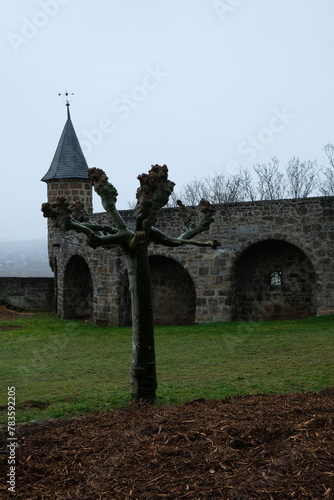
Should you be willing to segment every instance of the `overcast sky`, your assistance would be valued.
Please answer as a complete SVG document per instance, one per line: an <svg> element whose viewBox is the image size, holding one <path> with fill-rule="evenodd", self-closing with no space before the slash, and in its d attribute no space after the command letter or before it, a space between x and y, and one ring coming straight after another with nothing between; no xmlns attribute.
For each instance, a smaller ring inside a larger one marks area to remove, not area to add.
<svg viewBox="0 0 334 500"><path fill-rule="evenodd" d="M1 129L2 171L0 241L46 238L46 221L39 210L46 197L46 184L39 180L48 170L66 120L66 107L58 92L71 91L71 117L89 166L103 168L119 192L119 208L128 208L127 202L134 199L138 184L137 175L148 170L152 164L167 164L176 188L193 179L217 172L233 173L239 164L251 168L254 163L265 163L275 154L283 163L296 154L304 160L316 159L325 164L324 145L334 141L333 57L334 43L334 0L93 0L13 0L1 4L1 52L2 56ZM96 201L96 211L102 211Z"/></svg>

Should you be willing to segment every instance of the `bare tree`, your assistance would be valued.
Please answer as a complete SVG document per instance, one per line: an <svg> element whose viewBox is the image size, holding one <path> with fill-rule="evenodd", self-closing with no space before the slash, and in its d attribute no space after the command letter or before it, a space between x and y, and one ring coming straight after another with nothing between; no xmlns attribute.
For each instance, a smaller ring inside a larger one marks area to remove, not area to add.
<svg viewBox="0 0 334 500"><path fill-rule="evenodd" d="M134 213L136 226L132 229L127 226L116 206L118 192L108 179L103 170L95 168L88 169L89 177L96 192L101 198L104 209L111 215L114 225L103 225L90 222L81 202L71 205L63 198L58 198L57 202L42 204L43 216L53 220L57 226L64 231L72 230L86 235L88 245L94 248L101 247L108 249L119 246L125 254L129 278L132 313L132 343L133 347L131 368L132 396L133 400L155 401L157 385L154 340L154 333L151 284L148 255L148 247L151 242L170 247L178 247L184 245L193 245L215 249L220 244L216 240L208 241L198 241L191 239L208 229L213 221L214 207L207 201L202 200L199 205L199 220L193 225L183 205L179 202L182 217L187 227L186 231L177 238L170 237L154 226L160 209L167 203L175 185L169 180L167 166L154 165L147 174L138 175L140 186L136 193L137 202Z"/></svg>
<svg viewBox="0 0 334 500"><path fill-rule="evenodd" d="M213 204L232 203L243 201L247 199L255 200L255 192L249 172L245 169L240 169L237 174L227 176L223 173L217 173L212 176L204 177L201 179L196 179L184 185L179 193L172 198L175 205L178 197L188 206L194 206L203 198Z"/></svg>
<svg viewBox="0 0 334 500"><path fill-rule="evenodd" d="M284 174L280 172L279 163L278 159L274 156L269 163L265 164L258 164L253 167L258 177L257 192L260 200L271 200L280 199L284 198L285 194L285 189Z"/></svg>
<svg viewBox="0 0 334 500"><path fill-rule="evenodd" d="M325 171L326 183L320 184L319 180L320 168L318 168L317 161L301 161L298 157L294 157L289 161L284 174L281 170L279 160L274 157L267 163L253 165L255 176L252 176L249 170L241 167L237 173L232 175L226 175L221 172L214 175L191 181L184 185L178 194L172 194L170 206L176 206L178 196L189 206L194 206L203 198L208 200L211 204L232 203L246 201L283 199L284 197L295 198L302 198L310 196L318 186L324 195L334 194L334 168ZM332 167L334 167L334 146L329 144L324 148Z"/></svg>
<svg viewBox="0 0 334 500"><path fill-rule="evenodd" d="M324 196L334 196L334 145L329 143L324 146L324 151L327 157L330 166L326 168L323 172L324 178L320 184L319 192Z"/></svg>
<svg viewBox="0 0 334 500"><path fill-rule="evenodd" d="M183 186L179 192L172 194L172 202L174 206L177 206L177 202L178 198L182 199L183 203L188 206L196 206L202 198L208 199L204 196L205 190L205 182L201 179L196 179L195 179L187 183Z"/></svg>
<svg viewBox="0 0 334 500"><path fill-rule="evenodd" d="M248 200L253 201L257 199L257 193L255 188L254 187L253 180L249 171L246 167L239 169L239 175L241 179L241 193L242 193L240 201L246 201Z"/></svg>
<svg viewBox="0 0 334 500"><path fill-rule="evenodd" d="M330 166L334 168L334 145L330 143L329 143L325 145L324 148L325 153L329 161L330 165Z"/></svg>
<svg viewBox="0 0 334 500"><path fill-rule="evenodd" d="M287 194L289 198L304 198L310 196L318 186L319 178L318 180L319 170L316 160L312 161L302 161L297 157L293 157L288 163L286 170L287 182Z"/></svg>
<svg viewBox="0 0 334 500"><path fill-rule="evenodd" d="M231 175L227 177L222 173L219 173L212 177L208 177L205 179L206 191L206 198L212 203L230 203L235 202L242 201L242 196L243 180L240 174Z"/></svg>

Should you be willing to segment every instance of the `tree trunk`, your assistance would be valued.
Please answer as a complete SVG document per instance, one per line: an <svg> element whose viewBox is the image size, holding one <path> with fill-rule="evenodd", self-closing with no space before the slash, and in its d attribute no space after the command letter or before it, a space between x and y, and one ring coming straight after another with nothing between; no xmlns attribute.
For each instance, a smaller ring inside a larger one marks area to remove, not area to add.
<svg viewBox="0 0 334 500"><path fill-rule="evenodd" d="M156 399L156 389L157 385L154 340L154 333L153 314L152 297L150 273L146 242L139 242L133 254L127 256L127 263L132 306L132 352L131 375L131 393L133 401L138 401L142 400L154 402Z"/></svg>

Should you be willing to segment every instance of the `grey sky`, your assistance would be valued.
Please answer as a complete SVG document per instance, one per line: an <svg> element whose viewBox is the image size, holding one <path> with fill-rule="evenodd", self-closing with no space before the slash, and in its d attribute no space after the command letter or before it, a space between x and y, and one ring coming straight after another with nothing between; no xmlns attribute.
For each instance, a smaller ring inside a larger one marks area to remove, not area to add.
<svg viewBox="0 0 334 500"><path fill-rule="evenodd" d="M323 148L326 143L334 141L333 59L334 39L334 2L330 0L91 0L15 0L3 3L1 14L2 86L1 99L2 177L0 241L46 238L46 222L40 211L41 202L46 201L46 185L39 180L48 170L66 119L66 107L58 92L75 92L71 104L72 120L89 165L104 169L119 191L119 208L127 208L127 200L133 200L138 186L137 175L148 170L153 163L167 164L176 189L194 178L216 172L233 173L238 164L248 167L267 161L274 155L285 162L295 154L306 160L317 158L320 163L325 163Z"/></svg>

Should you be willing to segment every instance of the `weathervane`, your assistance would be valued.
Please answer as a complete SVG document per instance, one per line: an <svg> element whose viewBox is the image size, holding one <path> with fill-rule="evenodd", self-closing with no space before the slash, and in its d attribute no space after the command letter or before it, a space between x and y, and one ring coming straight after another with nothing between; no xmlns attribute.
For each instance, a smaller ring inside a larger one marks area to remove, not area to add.
<svg viewBox="0 0 334 500"><path fill-rule="evenodd" d="M68 96L73 95L74 95L74 93L70 93L66 90L62 95L62 93L58 93L58 96L65 96L66 100L65 100L67 108L68 119L70 119L70 114L69 110L70 102L68 98Z"/></svg>

